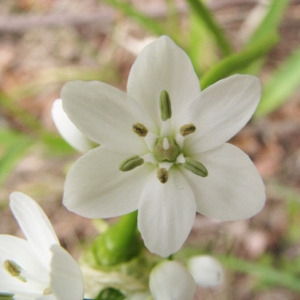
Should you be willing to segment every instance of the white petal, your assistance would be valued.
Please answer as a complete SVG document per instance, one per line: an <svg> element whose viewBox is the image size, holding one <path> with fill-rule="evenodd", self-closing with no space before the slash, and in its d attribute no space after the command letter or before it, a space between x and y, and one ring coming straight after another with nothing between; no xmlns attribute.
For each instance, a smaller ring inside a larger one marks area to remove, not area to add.
<svg viewBox="0 0 300 300"><path fill-rule="evenodd" d="M8 235L0 235L0 290L1 292L30 294L42 294L45 287L49 282L49 267L38 259L35 252L27 241L23 239ZM28 282L25 283L15 277L13 277L3 268L5 260L11 260L21 267Z"/></svg>
<svg viewBox="0 0 300 300"><path fill-rule="evenodd" d="M152 252L165 257L177 251L181 248L189 233L194 222L196 206L193 194L185 179L175 170L170 170L168 182L162 184L154 174L145 187L142 194L139 206L138 219L138 227L142 235L146 247Z"/></svg>
<svg viewBox="0 0 300 300"><path fill-rule="evenodd" d="M200 256L195 256L189 259L187 267L191 273L197 285L204 287L214 287L222 283L223 279L223 271L222 267L218 261L214 258L210 256L206 255L198 255Z"/></svg>
<svg viewBox="0 0 300 300"><path fill-rule="evenodd" d="M68 173L66 178L63 204L70 210L85 217L94 218L105 218L122 215L133 211L137 209L138 203L142 191L151 173L148 166L145 164L125 173L119 170L119 165L129 157L125 154L112 151L101 146L90 151L76 161Z"/></svg>
<svg viewBox="0 0 300 300"><path fill-rule="evenodd" d="M54 295L59 299L70 300L82 300L84 292L84 287L82 274L78 265L68 252L67 252L61 247L57 245L52 245L51 250L53 253L53 258L51 264L51 290Z"/></svg>
<svg viewBox="0 0 300 300"><path fill-rule="evenodd" d="M193 158L204 164L208 171L208 176L203 178L194 174L187 170L182 169L183 172L194 192L197 205L197 211L202 214L220 220L237 220L251 217L260 211L264 206L266 197L264 185L261 177L254 165L247 155L242 151L236 147L230 144L224 144L223 146L211 151L204 153Z"/></svg>
<svg viewBox="0 0 300 300"><path fill-rule="evenodd" d="M162 36L152 43L144 48L138 56L131 69L128 80L127 87L128 94L143 105L151 115L157 127L161 121L160 117L159 102L161 92L165 90L169 93L172 107L172 119L179 123L183 108L188 106L190 102L200 95L200 84L189 58L186 53L175 44L171 39L166 36Z"/></svg>
<svg viewBox="0 0 300 300"><path fill-rule="evenodd" d="M149 286L154 300L188 300L193 298L195 292L196 286L195 282L192 277L190 273L186 270L184 266L179 263L175 261L164 261L158 265L151 271L150 276Z"/></svg>
<svg viewBox="0 0 300 300"><path fill-rule="evenodd" d="M32 199L26 195L22 193L18 192L13 192L10 196L10 207L22 230L28 241L32 246L35 250L37 255L41 255L46 260L50 258L49 248L53 244L59 244L59 242L52 226L49 220L39 205Z"/></svg>
<svg viewBox="0 0 300 300"><path fill-rule="evenodd" d="M198 153L206 151L222 145L237 133L249 120L253 114L259 102L261 94L261 86L258 78L247 75L235 75L221 80L204 90L200 98L195 100L185 113L189 115L190 120L196 127L196 132L187 137L185 145L185 150L189 153Z"/></svg>
<svg viewBox="0 0 300 300"><path fill-rule="evenodd" d="M92 148L92 141L91 141L79 131L77 127L71 121L64 111L62 107L62 99L56 99L53 103L51 112L52 114L52 118L55 124L57 129L63 138L74 148L78 151L84 153Z"/></svg>
<svg viewBox="0 0 300 300"><path fill-rule="evenodd" d="M124 152L132 150L136 151L142 147L143 139L138 137L132 130L132 125L136 123L141 123L147 127L151 126L152 121L150 121L146 112L135 102L127 97L127 95L121 91L104 83L95 81L88 82L78 81L75 81L65 84L62 90L61 95L64 110L68 116L78 129L86 136L97 143L103 145L110 145L113 149L118 149L122 148Z"/></svg>

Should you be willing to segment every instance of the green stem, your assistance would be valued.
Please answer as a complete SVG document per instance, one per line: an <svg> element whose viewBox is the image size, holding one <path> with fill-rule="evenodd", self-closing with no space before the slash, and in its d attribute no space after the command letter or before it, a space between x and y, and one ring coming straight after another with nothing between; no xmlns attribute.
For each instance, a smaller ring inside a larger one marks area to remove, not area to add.
<svg viewBox="0 0 300 300"><path fill-rule="evenodd" d="M232 47L225 35L223 31L214 18L209 10L203 3L201 0L188 0L189 3L194 12L206 25L213 35L222 52L225 57L233 52Z"/></svg>
<svg viewBox="0 0 300 300"><path fill-rule="evenodd" d="M121 263L126 262L135 257L139 254L141 247L139 236L137 229L137 211L128 214L123 216L114 224L109 227L109 229L100 236L94 240L92 247L92 252L94 263L98 266L113 266Z"/></svg>

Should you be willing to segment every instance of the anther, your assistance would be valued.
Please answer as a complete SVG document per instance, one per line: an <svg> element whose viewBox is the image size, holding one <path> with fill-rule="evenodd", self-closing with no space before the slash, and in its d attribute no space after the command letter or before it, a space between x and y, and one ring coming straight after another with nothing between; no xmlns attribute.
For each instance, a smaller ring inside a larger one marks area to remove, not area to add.
<svg viewBox="0 0 300 300"><path fill-rule="evenodd" d="M163 168L159 168L157 171L157 176L160 182L164 184L165 183L168 181L168 173L167 169Z"/></svg>
<svg viewBox="0 0 300 300"><path fill-rule="evenodd" d="M172 115L171 104L170 98L168 92L165 90L163 90L160 95L160 103L161 119L164 121L171 118Z"/></svg>
<svg viewBox="0 0 300 300"><path fill-rule="evenodd" d="M139 123L134 123L136 124L133 124L132 128L134 132L135 133L139 136L141 137L145 137L147 135L148 131L148 130L143 124Z"/></svg>
<svg viewBox="0 0 300 300"><path fill-rule="evenodd" d="M180 134L184 137L196 131L196 128L194 124L190 123L191 124L187 124L180 127Z"/></svg>
<svg viewBox="0 0 300 300"><path fill-rule="evenodd" d="M26 282L26 279L20 275L22 270L22 269L18 264L11 260L5 260L3 265L5 269L11 276L16 277L21 281L24 282Z"/></svg>
<svg viewBox="0 0 300 300"><path fill-rule="evenodd" d="M124 172L129 171L143 164L144 163L144 159L138 156L133 156L123 161L120 165L119 170L123 171Z"/></svg>
<svg viewBox="0 0 300 300"><path fill-rule="evenodd" d="M185 159L185 163L183 163L183 167L195 174L200 176L202 177L206 177L208 176L208 172L205 166L201 163L197 161L192 159L193 158L186 157Z"/></svg>

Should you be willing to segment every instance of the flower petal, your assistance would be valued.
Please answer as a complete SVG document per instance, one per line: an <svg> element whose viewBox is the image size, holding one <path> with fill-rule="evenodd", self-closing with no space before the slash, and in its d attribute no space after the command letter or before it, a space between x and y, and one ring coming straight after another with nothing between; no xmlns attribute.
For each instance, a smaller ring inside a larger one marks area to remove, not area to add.
<svg viewBox="0 0 300 300"><path fill-rule="evenodd" d="M184 169L182 171L194 192L197 204L197 211L202 214L220 220L237 220L251 217L257 213L263 208L266 198L264 185L261 177L253 163L245 153L236 147L230 144L224 144L223 146L211 151L204 153L193 158L204 164L208 171L208 176L204 178L198 176Z"/></svg>
<svg viewBox="0 0 300 300"><path fill-rule="evenodd" d="M181 49L167 36L163 36L144 48L138 56L131 69L128 80L127 87L128 94L141 104L150 114L157 127L161 123L159 105L160 94L164 89L168 92L171 100L172 112L172 121L180 122L181 113L184 107L187 107L192 100L199 96L200 92L200 84L189 58L185 52Z"/></svg>
<svg viewBox="0 0 300 300"><path fill-rule="evenodd" d="M115 152L105 148L103 145L88 152L78 160L75 163L69 171L66 178L63 204L70 210L85 217L94 218L105 218L122 215L133 211L137 209L141 193L151 173L148 165L145 164L125 173L119 170L119 166L124 160L128 158L126 154Z"/></svg>
<svg viewBox="0 0 300 300"><path fill-rule="evenodd" d="M141 201L139 205L138 220L138 227L141 233L147 248L152 252L165 257L179 250L188 236L194 222L196 207L193 193L186 181L177 170L170 170L168 181L163 184L158 180L154 174L143 190L141 197Z"/></svg>
<svg viewBox="0 0 300 300"><path fill-rule="evenodd" d="M73 124L64 111L62 107L62 99L56 99L53 103L51 112L52 114L52 118L55 124L57 129L63 138L74 148L78 151L84 153L92 148L92 142L82 134L74 124Z"/></svg>
<svg viewBox="0 0 300 300"><path fill-rule="evenodd" d="M143 140L136 135L132 129L132 125L136 123L141 123L146 126L151 126L152 121L147 117L148 115L138 104L132 100L124 93L118 89L101 82L93 81L88 82L78 81L74 81L65 84L62 90L61 95L64 110L75 125L85 136L99 144L109 145L115 149L123 148L123 151L136 151L144 145Z"/></svg>
<svg viewBox="0 0 300 300"><path fill-rule="evenodd" d="M53 256L51 264L51 290L53 294L58 298L55 299L74 300L82 300L84 292L84 287L82 274L79 267L75 261L68 252L61 247L57 245L52 245L51 249Z"/></svg>
<svg viewBox="0 0 300 300"><path fill-rule="evenodd" d="M219 262L214 258L208 255L200 255L189 258L187 268L191 273L197 285L204 287L213 287L217 286L222 283L223 279L223 270Z"/></svg>
<svg viewBox="0 0 300 300"><path fill-rule="evenodd" d="M10 207L25 236L28 241L36 251L36 255L42 255L45 260L50 258L49 248L53 244L59 244L59 242L52 226L48 218L43 211L39 205L32 199L28 196L20 192L13 192L10 196Z"/></svg>
<svg viewBox="0 0 300 300"><path fill-rule="evenodd" d="M37 260L36 254L31 247L31 246L26 240L16 237L8 235L0 235L0 291L3 292L18 294L22 294L26 293L33 294L42 294L44 288L47 284L49 279L48 276L48 270L46 266L38 259ZM24 277L29 274L36 280L31 280L27 278L26 284L22 281L15 277L11 276L4 267L4 263L6 260L10 260L17 264L22 268L22 272L26 271Z"/></svg>
<svg viewBox="0 0 300 300"><path fill-rule="evenodd" d="M191 275L184 266L179 263L175 261L164 261L156 266L150 273L150 277L149 286L154 300L180 300L184 299L187 300L192 299L195 293L196 287L195 281Z"/></svg>
<svg viewBox="0 0 300 300"><path fill-rule="evenodd" d="M221 146L238 132L249 120L253 114L259 102L261 94L261 86L258 78L247 75L235 75L221 80L204 90L200 98L195 100L185 112L196 127L196 132L187 137L185 145L185 149L191 154L203 152Z"/></svg>

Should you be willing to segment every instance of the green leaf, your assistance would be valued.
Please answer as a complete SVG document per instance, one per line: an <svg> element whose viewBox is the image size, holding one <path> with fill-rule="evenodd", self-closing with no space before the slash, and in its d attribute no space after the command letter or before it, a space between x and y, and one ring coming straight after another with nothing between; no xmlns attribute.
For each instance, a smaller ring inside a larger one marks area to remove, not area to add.
<svg viewBox="0 0 300 300"><path fill-rule="evenodd" d="M239 53L233 54L225 58L211 68L201 79L201 84L202 90L206 88L219 80L241 71L244 68L248 66L258 59L265 55L278 41L277 35L270 35L262 39L257 42L250 47L245 49Z"/></svg>
<svg viewBox="0 0 300 300"><path fill-rule="evenodd" d="M128 17L129 17L135 20L143 26L144 28L157 35L161 35L164 34L164 27L159 23L157 19L154 19L148 16L137 10L129 3L123 2L125 1L115 0L102 0L102 2L104 2L111 6L112 6L120 11Z"/></svg>
<svg viewBox="0 0 300 300"><path fill-rule="evenodd" d="M5 181L19 160L24 154L33 142L29 137L19 134L13 131L7 130L0 130L0 149L2 154L0 158L0 186Z"/></svg>
<svg viewBox="0 0 300 300"><path fill-rule="evenodd" d="M254 43L255 45L258 41L262 41L270 35L278 35L278 29L281 22L283 18L285 10L288 5L290 1L288 0L273 0L270 5L269 9L261 23L248 40L246 47L251 47ZM255 74L259 72L263 65L265 59L261 58L263 59L257 60L255 64L250 65L246 72L247 73Z"/></svg>
<svg viewBox="0 0 300 300"><path fill-rule="evenodd" d="M213 38L202 20L195 15L195 13L191 13L189 17L189 43L187 48L187 52L192 62L198 77L199 77L205 72L202 70L206 70L218 60L216 48Z"/></svg>
<svg viewBox="0 0 300 300"><path fill-rule="evenodd" d="M288 0L273 0L267 13L259 26L248 41L248 45L249 45L267 37L269 34L273 34L277 32L279 26L284 15L285 10L288 5L290 1Z"/></svg>
<svg viewBox="0 0 300 300"><path fill-rule="evenodd" d="M226 37L222 29L214 18L212 14L209 10L203 3L201 0L188 0L188 2L194 14L197 15L200 20L205 23L207 27L210 31L215 40L220 48L220 49L225 57L233 52L232 47L229 41Z"/></svg>
<svg viewBox="0 0 300 300"><path fill-rule="evenodd" d="M240 272L246 274L250 274L254 276L259 279L261 284L279 287L277 286L283 287L295 292L300 292L299 278L285 271L276 269L271 266L258 262L257 263L253 262L246 261L232 256L226 256L224 257L218 257L223 265L228 269L232 271Z"/></svg>
<svg viewBox="0 0 300 300"><path fill-rule="evenodd" d="M285 102L300 85L300 46L292 55L288 57L273 75L271 79L265 84L262 96L262 99L258 107L255 115L260 117L265 115L273 111Z"/></svg>
<svg viewBox="0 0 300 300"><path fill-rule="evenodd" d="M97 296L95 300L123 300L127 298L118 290L114 288L110 287L108 287L100 292L98 296Z"/></svg>

